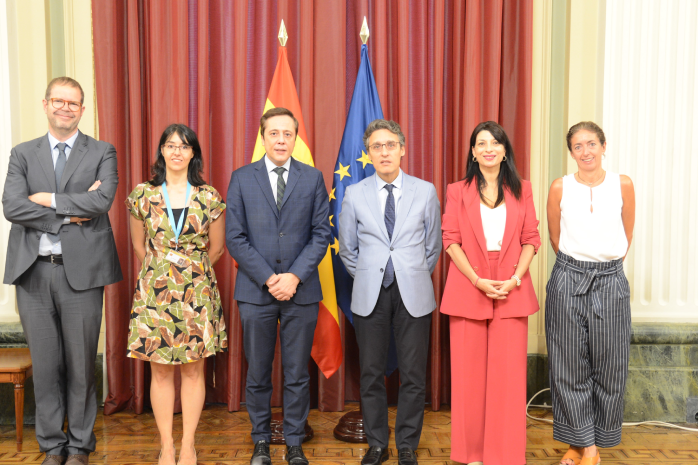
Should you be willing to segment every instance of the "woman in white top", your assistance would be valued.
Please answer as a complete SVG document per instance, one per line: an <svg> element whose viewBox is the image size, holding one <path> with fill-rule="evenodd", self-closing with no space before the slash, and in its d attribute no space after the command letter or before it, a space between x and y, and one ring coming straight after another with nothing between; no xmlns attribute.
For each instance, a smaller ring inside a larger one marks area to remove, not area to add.
<svg viewBox="0 0 698 465"><path fill-rule="evenodd" d="M558 256L546 289L546 333L554 422L554 438L571 446L560 462L565 465L593 465L601 463L597 447L613 447L620 442L631 327L629 286L623 270L623 262L632 239L635 215L635 197L633 184L628 176L605 171L601 163L606 151L606 140L602 129L593 122L581 122L571 127L567 135L567 145L578 168L577 172L555 180L551 186L547 206L548 225L552 247Z"/></svg>

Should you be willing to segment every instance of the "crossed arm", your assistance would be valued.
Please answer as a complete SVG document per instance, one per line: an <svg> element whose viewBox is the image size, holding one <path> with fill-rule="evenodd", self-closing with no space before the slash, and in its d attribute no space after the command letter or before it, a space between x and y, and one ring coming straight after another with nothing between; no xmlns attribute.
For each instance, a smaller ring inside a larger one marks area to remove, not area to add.
<svg viewBox="0 0 698 465"><path fill-rule="evenodd" d="M51 207L53 193L41 192L29 195L26 160L14 149L12 150L2 199L4 216L10 222L41 231L56 234L62 224L70 222L83 222L107 212L110 208L115 195L118 182L116 152L113 146L109 145L106 153L99 167L95 183L85 192L76 192L55 194L56 210ZM70 210L70 214L60 214L56 212Z"/></svg>

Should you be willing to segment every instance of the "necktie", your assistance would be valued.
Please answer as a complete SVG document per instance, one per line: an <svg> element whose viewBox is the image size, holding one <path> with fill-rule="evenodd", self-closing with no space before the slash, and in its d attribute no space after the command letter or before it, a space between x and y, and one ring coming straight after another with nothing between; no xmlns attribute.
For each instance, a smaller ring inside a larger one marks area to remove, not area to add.
<svg viewBox="0 0 698 465"><path fill-rule="evenodd" d="M60 193L60 185L63 172L67 161L67 157L65 153L65 149L68 144L62 143L58 143L56 146L59 152L55 167L56 191ZM61 240L59 234L53 234L47 233L47 235L53 244Z"/></svg>
<svg viewBox="0 0 698 465"><path fill-rule="evenodd" d="M384 219L386 227L390 239L391 241L395 223L395 202L393 194L394 185L390 184L387 184L383 187L388 190L388 196L386 200ZM394 281L395 275L392 261L392 257L390 257L386 265L382 283L383 287L388 287Z"/></svg>
<svg viewBox="0 0 698 465"><path fill-rule="evenodd" d="M277 207L280 211L282 205L286 184L284 180L283 175L286 169L282 167L277 167L272 170L278 175L277 182L277 193L276 197Z"/></svg>

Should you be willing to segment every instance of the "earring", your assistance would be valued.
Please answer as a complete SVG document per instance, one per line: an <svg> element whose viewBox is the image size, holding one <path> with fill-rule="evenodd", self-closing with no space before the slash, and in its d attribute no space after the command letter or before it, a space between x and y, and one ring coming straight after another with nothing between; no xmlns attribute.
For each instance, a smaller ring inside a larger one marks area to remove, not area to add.
<svg viewBox="0 0 698 465"><path fill-rule="evenodd" d="M473 162L477 163L477 159L476 156L473 155Z"/></svg>
<svg viewBox="0 0 698 465"><path fill-rule="evenodd" d="M506 161L507 159L506 154L505 156L504 154L503 161Z"/></svg>

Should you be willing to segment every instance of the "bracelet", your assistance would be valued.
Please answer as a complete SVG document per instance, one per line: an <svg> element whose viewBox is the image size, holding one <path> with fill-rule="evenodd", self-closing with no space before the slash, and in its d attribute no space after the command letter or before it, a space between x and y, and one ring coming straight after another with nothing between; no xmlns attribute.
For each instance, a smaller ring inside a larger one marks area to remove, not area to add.
<svg viewBox="0 0 698 465"><path fill-rule="evenodd" d="M479 276L478 276L474 284L474 285L477 289L477 284L480 278Z"/></svg>
<svg viewBox="0 0 698 465"><path fill-rule="evenodd" d="M513 275L510 279L515 279L517 284L516 283L517 287L521 285L521 281L519 277L517 275Z"/></svg>

